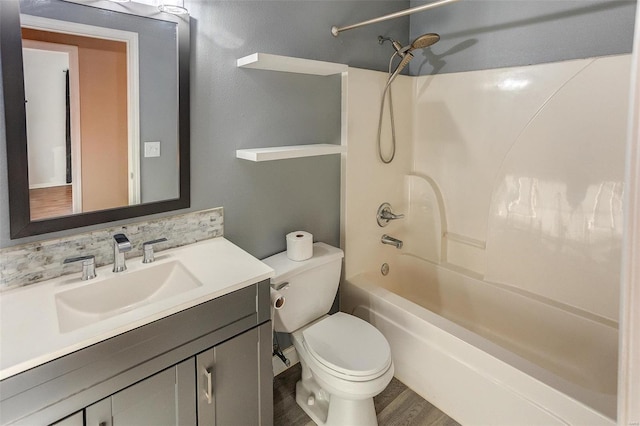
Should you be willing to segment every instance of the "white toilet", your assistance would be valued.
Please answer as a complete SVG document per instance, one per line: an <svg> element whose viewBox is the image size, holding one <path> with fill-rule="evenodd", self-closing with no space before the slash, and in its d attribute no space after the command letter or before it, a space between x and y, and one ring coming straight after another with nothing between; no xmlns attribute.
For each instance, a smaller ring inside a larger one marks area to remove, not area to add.
<svg viewBox="0 0 640 426"><path fill-rule="evenodd" d="M383 391L392 379L394 371L389 345L384 337L375 327L356 317L340 312L327 316L333 302L339 285L343 251L323 243L314 243L313 248L313 258L299 262L288 259L285 251L262 261L274 269L276 274L272 281L272 287L285 297L283 308L275 311L274 324L275 331L292 333L293 342L302 366L302 377L296 386L296 401L318 425L362 426L377 425L373 397Z"/></svg>

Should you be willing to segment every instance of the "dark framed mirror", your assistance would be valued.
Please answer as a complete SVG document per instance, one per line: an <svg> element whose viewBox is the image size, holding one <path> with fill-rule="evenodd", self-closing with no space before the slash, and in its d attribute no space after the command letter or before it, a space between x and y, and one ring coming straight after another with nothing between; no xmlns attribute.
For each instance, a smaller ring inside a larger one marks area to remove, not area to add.
<svg viewBox="0 0 640 426"><path fill-rule="evenodd" d="M0 51L4 100L10 223L10 235L13 239L190 207L189 15L173 15L161 12L154 7L133 2L120 4L104 0L1 0L0 5ZM44 65L55 67L47 72Z"/></svg>

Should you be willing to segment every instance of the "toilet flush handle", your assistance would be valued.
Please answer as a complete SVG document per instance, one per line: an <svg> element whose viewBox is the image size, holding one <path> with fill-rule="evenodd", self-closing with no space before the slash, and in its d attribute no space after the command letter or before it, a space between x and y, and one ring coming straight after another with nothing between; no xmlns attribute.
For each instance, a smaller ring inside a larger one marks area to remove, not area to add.
<svg viewBox="0 0 640 426"><path fill-rule="evenodd" d="M289 282L284 282L276 284L272 283L271 286L274 290L279 291L285 289L289 287Z"/></svg>

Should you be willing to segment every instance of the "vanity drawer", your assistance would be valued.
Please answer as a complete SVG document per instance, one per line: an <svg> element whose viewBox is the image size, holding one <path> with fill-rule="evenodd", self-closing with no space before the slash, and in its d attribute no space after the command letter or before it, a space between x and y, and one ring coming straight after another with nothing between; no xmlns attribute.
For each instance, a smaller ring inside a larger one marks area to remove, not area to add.
<svg viewBox="0 0 640 426"><path fill-rule="evenodd" d="M194 355L269 320L269 281L265 280L258 284L252 285L135 329L11 377L0 382L0 424L16 423L44 424L63 417Z"/></svg>

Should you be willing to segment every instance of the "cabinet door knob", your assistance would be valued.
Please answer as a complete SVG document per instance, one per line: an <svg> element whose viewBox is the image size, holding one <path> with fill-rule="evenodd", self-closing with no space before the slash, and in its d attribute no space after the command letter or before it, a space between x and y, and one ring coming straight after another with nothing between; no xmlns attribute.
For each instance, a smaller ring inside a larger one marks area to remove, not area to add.
<svg viewBox="0 0 640 426"><path fill-rule="evenodd" d="M213 400L212 383L212 369L205 369L206 385L205 397L206 397L208 404L211 404Z"/></svg>

